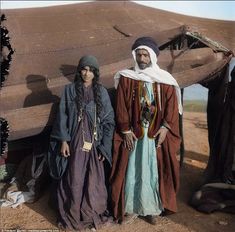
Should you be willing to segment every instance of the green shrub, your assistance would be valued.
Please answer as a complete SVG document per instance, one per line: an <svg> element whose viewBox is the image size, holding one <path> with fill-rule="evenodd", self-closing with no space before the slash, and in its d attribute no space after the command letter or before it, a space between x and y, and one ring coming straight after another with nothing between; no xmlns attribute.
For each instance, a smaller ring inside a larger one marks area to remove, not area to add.
<svg viewBox="0 0 235 232"><path fill-rule="evenodd" d="M189 112L206 112L207 105L207 101L199 100L184 100L183 106L184 110L184 111Z"/></svg>

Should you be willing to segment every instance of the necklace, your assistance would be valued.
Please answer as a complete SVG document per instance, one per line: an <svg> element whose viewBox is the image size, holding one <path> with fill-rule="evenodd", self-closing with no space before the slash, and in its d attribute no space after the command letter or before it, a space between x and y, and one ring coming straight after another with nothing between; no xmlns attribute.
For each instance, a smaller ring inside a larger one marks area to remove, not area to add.
<svg viewBox="0 0 235 232"><path fill-rule="evenodd" d="M79 120L80 122L81 120L82 133L83 145L82 150L86 152L89 152L92 148L92 146L94 142L94 140L97 140L97 132L96 115L96 106L95 104L94 117L95 115L94 120L94 125L91 141L86 141L85 138L85 133L83 121L83 112L82 108L80 113Z"/></svg>
<svg viewBox="0 0 235 232"><path fill-rule="evenodd" d="M141 121L142 121L144 125L149 125L149 124L152 120L154 116L154 114L156 110L155 104L155 100L153 95L152 90L149 90L146 83L145 82L142 88L141 111ZM152 85L151 83L151 87L152 89Z"/></svg>

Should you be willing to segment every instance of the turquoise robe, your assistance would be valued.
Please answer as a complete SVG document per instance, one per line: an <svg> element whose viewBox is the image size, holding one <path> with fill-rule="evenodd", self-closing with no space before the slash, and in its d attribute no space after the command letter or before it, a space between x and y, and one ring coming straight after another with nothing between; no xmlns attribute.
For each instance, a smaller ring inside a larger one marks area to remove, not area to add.
<svg viewBox="0 0 235 232"><path fill-rule="evenodd" d="M125 212L129 214L137 214L142 216L151 215L160 215L163 210L160 197L159 188L159 184L157 163L157 159L155 143L155 139L150 139L147 134L149 125L145 123L144 128L144 137L136 141L134 149L129 155L128 167L126 172L125 195ZM150 83L145 83L146 88L149 99L151 102L154 100L152 84Z"/></svg>

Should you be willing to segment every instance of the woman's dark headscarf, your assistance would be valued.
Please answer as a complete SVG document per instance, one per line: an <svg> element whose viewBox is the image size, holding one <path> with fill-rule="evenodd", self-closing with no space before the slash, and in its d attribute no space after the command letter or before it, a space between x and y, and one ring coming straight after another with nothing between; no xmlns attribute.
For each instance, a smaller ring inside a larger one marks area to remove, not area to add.
<svg viewBox="0 0 235 232"><path fill-rule="evenodd" d="M92 67L98 70L99 70L99 65L97 60L96 57L89 55L85 56L84 56L79 60L78 69L79 70L80 70L84 67L87 66Z"/></svg>
<svg viewBox="0 0 235 232"><path fill-rule="evenodd" d="M81 76L81 71L85 66L89 66L94 75L94 77L92 81L92 85L94 96L94 100L96 104L97 111L97 115L99 118L102 109L101 94L101 86L99 83L99 75L100 77L99 70L99 65L97 60L96 57L89 55L85 56L83 56L79 61L75 78L74 83L75 81L75 87L77 96L77 100L78 110L80 110L82 106L83 96L83 80Z"/></svg>

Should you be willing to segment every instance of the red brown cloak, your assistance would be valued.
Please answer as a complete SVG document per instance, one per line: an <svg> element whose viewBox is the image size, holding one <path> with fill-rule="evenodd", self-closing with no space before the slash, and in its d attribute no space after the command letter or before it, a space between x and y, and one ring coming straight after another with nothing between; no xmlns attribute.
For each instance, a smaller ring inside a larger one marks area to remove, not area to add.
<svg viewBox="0 0 235 232"><path fill-rule="evenodd" d="M163 84L154 83L153 86L155 102L157 102L157 109L148 131L148 135L151 139L165 122L169 128L165 140L162 145L158 150L157 156L159 177L160 195L164 209L173 212L177 212L176 198L176 194L179 188L179 165L176 158L176 154L180 146L178 104L174 86ZM125 204L124 199L125 178L128 162L129 151L124 147L122 141L123 141L121 131L126 131L131 129L139 139L143 136L143 131L141 126L140 113L140 99L143 83L142 81L135 80L121 76L117 90L116 101L116 121L117 125L114 137L113 160L112 170L110 179L111 185L111 202L113 210L114 218L118 220L123 220L124 216L124 208Z"/></svg>

